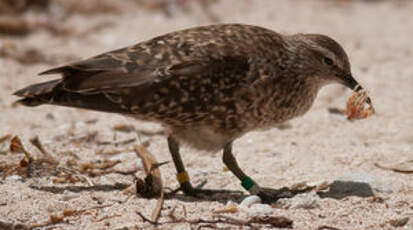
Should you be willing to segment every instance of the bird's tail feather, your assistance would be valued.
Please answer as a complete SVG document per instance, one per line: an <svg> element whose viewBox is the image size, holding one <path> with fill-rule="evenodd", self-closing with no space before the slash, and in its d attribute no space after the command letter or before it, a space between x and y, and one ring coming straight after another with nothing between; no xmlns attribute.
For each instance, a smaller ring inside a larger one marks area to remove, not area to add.
<svg viewBox="0 0 413 230"><path fill-rule="evenodd" d="M49 104L87 109L106 112L123 113L129 113L129 110L123 107L119 104L111 101L102 93L91 94L87 94L75 92L68 91L64 89L61 79L54 80L28 86L15 92L14 95L21 97L23 98L16 102L25 106L38 106L44 104Z"/></svg>

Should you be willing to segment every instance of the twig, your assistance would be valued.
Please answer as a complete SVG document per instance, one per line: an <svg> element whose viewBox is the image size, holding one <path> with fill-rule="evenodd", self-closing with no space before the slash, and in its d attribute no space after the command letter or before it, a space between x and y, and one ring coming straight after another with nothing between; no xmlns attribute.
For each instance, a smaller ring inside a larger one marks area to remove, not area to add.
<svg viewBox="0 0 413 230"><path fill-rule="evenodd" d="M113 142L109 141L97 141L96 143L99 145L116 145L114 146L122 145L126 145L132 143L136 141L136 138L131 138L126 140Z"/></svg>
<svg viewBox="0 0 413 230"><path fill-rule="evenodd" d="M413 172L413 160L408 160L410 161L401 162L391 166L386 166L376 162L374 165L379 168L387 170L391 170L398 173L412 174Z"/></svg>
<svg viewBox="0 0 413 230"><path fill-rule="evenodd" d="M152 221L156 222L159 218L162 208L164 201L164 192L165 191L161 190L160 197L158 198L156 206L152 213L151 220L152 218Z"/></svg>
<svg viewBox="0 0 413 230"><path fill-rule="evenodd" d="M339 230L341 229L337 229L339 228L328 226L325 225L318 227L317 230Z"/></svg>
<svg viewBox="0 0 413 230"><path fill-rule="evenodd" d="M45 156L49 163L51 163L55 165L58 165L58 161L45 149L41 143L39 138L38 137L38 136L33 137L35 138L30 139L30 142L37 148L38 148L41 153Z"/></svg>

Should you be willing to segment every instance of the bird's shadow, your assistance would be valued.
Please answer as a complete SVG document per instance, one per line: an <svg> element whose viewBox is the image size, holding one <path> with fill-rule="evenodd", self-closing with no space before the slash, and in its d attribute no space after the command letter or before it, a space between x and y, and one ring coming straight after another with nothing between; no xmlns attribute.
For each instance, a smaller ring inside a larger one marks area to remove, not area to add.
<svg viewBox="0 0 413 230"><path fill-rule="evenodd" d="M317 195L321 198L331 198L335 199L340 200L344 198L353 196L365 198L375 196L372 188L369 184L365 182L351 181L345 181L335 180L330 186L328 191L322 192L317 192ZM205 196L195 197L177 193L167 195L165 199L175 199L185 202L214 201L226 204L226 202L231 201L238 203L244 199L249 195L242 192L238 190L217 190L217 193L211 196ZM291 197L287 198L292 198L298 194L307 193L311 191L311 189L307 190L299 191L293 193Z"/></svg>
<svg viewBox="0 0 413 230"><path fill-rule="evenodd" d="M373 190L371 186L367 183L366 182L350 181L345 181L337 180L330 184L329 190L325 192L320 192L316 193L318 194L320 198L331 198L339 200L351 196L355 196L365 198L374 196Z"/></svg>
<svg viewBox="0 0 413 230"><path fill-rule="evenodd" d="M166 194L165 199L177 200L185 202L198 202L202 201L213 202L218 202L224 204L225 204L229 201L235 202L238 203L244 199L248 196L241 191L233 190L219 191L219 193L217 189L217 193L212 195L208 195L190 196L182 193Z"/></svg>
<svg viewBox="0 0 413 230"><path fill-rule="evenodd" d="M368 183L353 181L343 181L337 180L331 184L328 191L324 192L317 192L317 195L321 198L331 198L339 200L347 197L354 196L366 198L367 197L373 197L374 193L372 188ZM238 203L244 199L249 195L239 190L211 190L215 192L211 195L201 195L196 197L174 192L166 194L165 199L174 199L186 202L198 202L203 201L225 203L232 201ZM108 192L116 190L123 190L130 186L130 184L125 184L117 183L113 185L104 184L106 185L82 186L66 186L62 187L54 186L42 186L30 185L29 187L36 190L54 193L55 194L61 194L67 191L78 193L92 191L99 191ZM294 193L290 198L291 198L298 194L308 192L311 190L305 190Z"/></svg>

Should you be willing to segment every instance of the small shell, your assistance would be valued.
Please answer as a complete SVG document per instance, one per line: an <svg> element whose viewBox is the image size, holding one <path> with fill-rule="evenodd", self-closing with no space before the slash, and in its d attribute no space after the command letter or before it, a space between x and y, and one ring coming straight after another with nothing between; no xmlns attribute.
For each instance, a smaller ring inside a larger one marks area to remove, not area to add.
<svg viewBox="0 0 413 230"><path fill-rule="evenodd" d="M369 118L367 117L371 116L375 111L371 101L368 108L367 109L364 107L368 97L366 91L360 91L362 92L353 93L351 97L349 99L348 98L346 111L344 111L344 114L348 116L346 117L350 120L361 119Z"/></svg>

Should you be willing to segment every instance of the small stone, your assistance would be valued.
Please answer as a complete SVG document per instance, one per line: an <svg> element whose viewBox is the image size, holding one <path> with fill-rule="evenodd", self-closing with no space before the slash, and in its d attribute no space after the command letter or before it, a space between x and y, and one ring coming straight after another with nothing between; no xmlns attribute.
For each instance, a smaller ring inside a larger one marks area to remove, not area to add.
<svg viewBox="0 0 413 230"><path fill-rule="evenodd" d="M256 195L252 195L247 197L240 203L240 205L239 206L244 208L248 208L254 204L260 204L262 202L261 198Z"/></svg>
<svg viewBox="0 0 413 230"><path fill-rule="evenodd" d="M408 222L409 221L409 217L404 217L406 218L402 218L389 220L389 223L394 227L401 227L405 226Z"/></svg>

